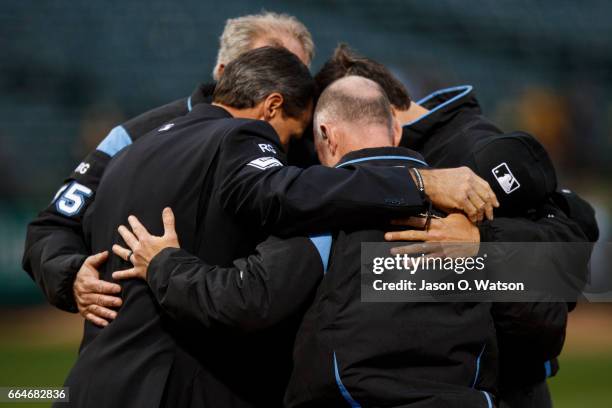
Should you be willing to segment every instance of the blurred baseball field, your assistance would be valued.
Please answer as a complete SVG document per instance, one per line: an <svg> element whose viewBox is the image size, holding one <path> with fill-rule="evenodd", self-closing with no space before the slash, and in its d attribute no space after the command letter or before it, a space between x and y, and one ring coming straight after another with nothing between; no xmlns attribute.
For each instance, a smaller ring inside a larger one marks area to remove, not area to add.
<svg viewBox="0 0 612 408"><path fill-rule="evenodd" d="M48 307L39 306L19 309L4 309L0 311L0 387L28 387L61 386L63 381L76 357L82 329L82 321L79 316L61 312ZM612 305L604 304L581 304L570 316L566 344L560 361L561 369L557 376L549 380L556 408L609 407L611 403L610 398L610 372L612 368ZM20 408L50 406L45 403L18 403Z"/></svg>

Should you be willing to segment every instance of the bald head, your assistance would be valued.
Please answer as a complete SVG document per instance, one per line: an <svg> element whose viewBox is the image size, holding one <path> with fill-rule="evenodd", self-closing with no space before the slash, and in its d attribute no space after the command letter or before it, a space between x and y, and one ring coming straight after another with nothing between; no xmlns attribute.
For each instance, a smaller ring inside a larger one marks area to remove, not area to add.
<svg viewBox="0 0 612 408"><path fill-rule="evenodd" d="M343 123L348 126L361 128L365 126L375 125L384 126L388 129L391 138L392 115L390 102L381 87L374 81L358 76L347 76L336 81L326 88L320 96L316 107L314 119L315 129L319 128L316 124L325 122L330 123Z"/></svg>
<svg viewBox="0 0 612 408"><path fill-rule="evenodd" d="M395 121L390 103L383 89L374 81L358 76L346 76L334 82L325 89L320 96L316 106L313 121L317 151L322 164L333 165L345 154L351 151L369 147L393 146L396 134Z"/></svg>

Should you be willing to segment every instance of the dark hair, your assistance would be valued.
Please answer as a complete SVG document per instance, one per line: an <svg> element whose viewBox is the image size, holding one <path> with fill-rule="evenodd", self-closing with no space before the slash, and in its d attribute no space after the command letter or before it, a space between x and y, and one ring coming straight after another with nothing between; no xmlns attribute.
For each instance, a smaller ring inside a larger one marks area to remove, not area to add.
<svg viewBox="0 0 612 408"><path fill-rule="evenodd" d="M329 59L315 76L315 81L317 85L317 90L319 94L334 81L345 76L350 75L361 76L372 80L379 84L386 93L392 105L399 109L405 110L409 108L411 101L408 92L403 84L383 65L373 60L359 55L352 50L345 44L340 44L335 50L333 56Z"/></svg>
<svg viewBox="0 0 612 408"><path fill-rule="evenodd" d="M299 118L310 105L314 97L315 89L314 81L307 67L292 53L285 48L267 46L248 51L226 65L222 75L214 90L213 101L238 109L251 108L275 91L279 93L284 97L283 112L290 117Z"/></svg>

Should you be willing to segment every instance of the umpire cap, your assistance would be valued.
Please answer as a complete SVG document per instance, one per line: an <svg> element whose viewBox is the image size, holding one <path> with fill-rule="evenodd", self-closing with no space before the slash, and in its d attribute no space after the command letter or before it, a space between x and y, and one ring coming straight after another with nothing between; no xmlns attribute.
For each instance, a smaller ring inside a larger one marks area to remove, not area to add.
<svg viewBox="0 0 612 408"><path fill-rule="evenodd" d="M512 132L485 139L476 143L472 156L473 162L470 166L478 174L487 181L497 196L500 206L495 211L496 215L516 214L536 207L549 195L556 191L557 185L556 174L552 163L544 147L532 136L523 132Z"/></svg>

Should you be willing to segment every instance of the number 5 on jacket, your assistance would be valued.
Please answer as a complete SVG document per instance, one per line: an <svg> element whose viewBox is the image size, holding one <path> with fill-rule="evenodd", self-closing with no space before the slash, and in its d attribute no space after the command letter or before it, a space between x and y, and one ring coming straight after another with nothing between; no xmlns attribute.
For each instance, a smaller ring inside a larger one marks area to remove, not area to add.
<svg viewBox="0 0 612 408"><path fill-rule="evenodd" d="M55 202L55 205L58 212L69 217L71 217L78 214L84 206L86 198L90 197L94 194L91 189L83 185L73 181L69 186L61 188Z"/></svg>

